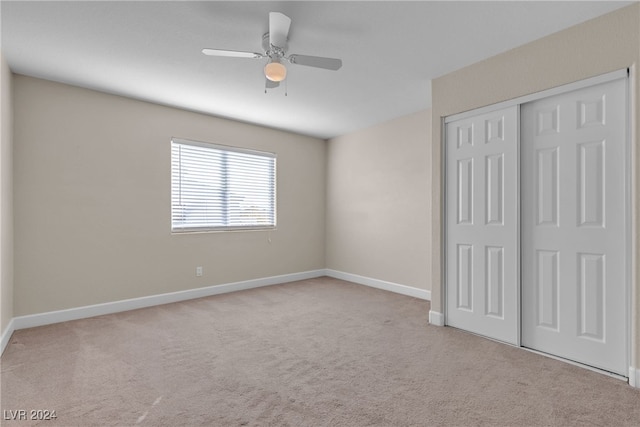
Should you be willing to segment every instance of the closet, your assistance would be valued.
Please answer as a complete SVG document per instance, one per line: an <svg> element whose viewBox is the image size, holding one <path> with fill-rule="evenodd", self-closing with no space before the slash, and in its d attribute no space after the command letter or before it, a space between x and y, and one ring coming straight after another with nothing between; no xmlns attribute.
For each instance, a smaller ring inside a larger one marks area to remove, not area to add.
<svg viewBox="0 0 640 427"><path fill-rule="evenodd" d="M445 118L445 236L446 324L494 339L540 351L624 376L628 375L628 348L630 253L630 169L627 136L627 74L624 70L492 107Z"/></svg>

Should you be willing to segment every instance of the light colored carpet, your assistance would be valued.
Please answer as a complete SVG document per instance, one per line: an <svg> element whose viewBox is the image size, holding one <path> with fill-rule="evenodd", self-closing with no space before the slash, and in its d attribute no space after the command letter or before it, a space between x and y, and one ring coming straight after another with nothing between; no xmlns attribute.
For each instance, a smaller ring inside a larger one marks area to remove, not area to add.
<svg viewBox="0 0 640 427"><path fill-rule="evenodd" d="M375 426L484 425L519 426L547 425L570 426L640 426L640 392L613 378L456 330L427 325L429 302L328 278L319 278L15 332L1 360L1 410L56 410L57 419L40 425L190 426ZM26 425L33 422L3 421L1 425Z"/></svg>

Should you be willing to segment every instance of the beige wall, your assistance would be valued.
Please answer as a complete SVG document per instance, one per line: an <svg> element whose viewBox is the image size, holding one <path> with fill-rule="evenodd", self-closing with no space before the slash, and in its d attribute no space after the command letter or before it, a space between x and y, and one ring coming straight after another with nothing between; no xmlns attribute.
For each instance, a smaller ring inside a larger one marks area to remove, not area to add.
<svg viewBox="0 0 640 427"><path fill-rule="evenodd" d="M232 282L325 268L325 169L326 143L322 140L137 101L19 75L14 75L14 162L15 276L14 317ZM278 230L271 232L227 232L171 235L170 227L170 140L174 136L275 152L278 156ZM195 277L196 265L204 268L204 277Z"/></svg>
<svg viewBox="0 0 640 427"><path fill-rule="evenodd" d="M431 111L427 110L332 139L328 143L327 166L327 227L326 250L327 268L431 291L429 264L431 254L430 223L431 219L430 200L431 185L430 159L430 143Z"/></svg>
<svg viewBox="0 0 640 427"><path fill-rule="evenodd" d="M13 188L12 184L13 178L12 172L13 142L12 136L13 122L12 107L12 74L3 56L0 52L0 335L5 331L13 316Z"/></svg>
<svg viewBox="0 0 640 427"><path fill-rule="evenodd" d="M432 139L437 142L441 140L441 118L457 113L536 92L634 65L638 68L640 56L640 4L635 4L520 47L439 78L433 81ZM434 248L441 247L441 144L436 142L432 146L433 213L432 228L434 247L432 262L432 310L443 312L443 291L441 271L442 253ZM636 88L635 131L636 165L640 168L640 143L639 139L640 111L637 102L640 97L640 70L636 69ZM640 316L636 316L635 321L636 366L640 366ZM640 256L635 261L636 279L634 285L636 305L640 307L640 275L636 272L640 264ZM640 198L640 174L636 174L636 198ZM636 212L635 222L637 231L640 224L640 212ZM640 245L640 234L636 233L636 245Z"/></svg>

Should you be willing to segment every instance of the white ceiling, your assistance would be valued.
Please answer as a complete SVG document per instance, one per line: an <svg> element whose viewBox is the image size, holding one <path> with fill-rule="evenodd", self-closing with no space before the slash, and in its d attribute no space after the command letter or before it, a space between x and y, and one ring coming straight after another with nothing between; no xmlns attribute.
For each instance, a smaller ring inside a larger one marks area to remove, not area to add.
<svg viewBox="0 0 640 427"><path fill-rule="evenodd" d="M2 52L14 72L177 107L324 138L340 135L431 107L431 79L626 5L633 2L595 1L460 2L454 1L367 2L321 1L203 1L161 1L115 2L110 1L46 2L2 0L0 4ZM268 29L269 11L280 11L292 19L288 53L334 57L343 59L343 68L336 72L295 65L288 66L288 97L281 88L265 94L262 70L265 60L207 57L200 52L204 47L261 52L261 37Z"/></svg>

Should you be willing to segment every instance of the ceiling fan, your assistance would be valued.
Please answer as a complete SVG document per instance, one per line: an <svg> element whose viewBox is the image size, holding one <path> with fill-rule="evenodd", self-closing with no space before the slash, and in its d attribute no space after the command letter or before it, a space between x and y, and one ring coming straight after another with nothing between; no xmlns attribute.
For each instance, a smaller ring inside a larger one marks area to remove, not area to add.
<svg viewBox="0 0 640 427"><path fill-rule="evenodd" d="M262 46L264 53L206 48L201 50L204 55L214 56L231 57L257 59L268 58L268 62L264 68L264 72L266 80L266 88L273 88L278 87L280 82L286 79L287 70L283 62L285 61L294 64L336 71L342 67L342 60L333 58L294 54L287 55L287 45L289 29L291 24L291 19L282 13L276 12L269 12L269 32L263 35L262 40Z"/></svg>

